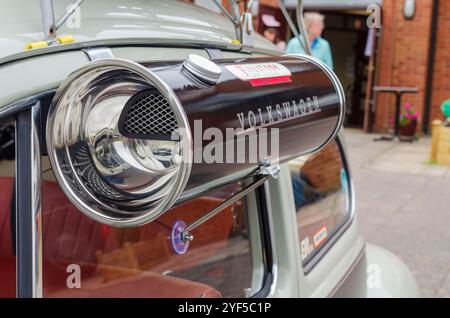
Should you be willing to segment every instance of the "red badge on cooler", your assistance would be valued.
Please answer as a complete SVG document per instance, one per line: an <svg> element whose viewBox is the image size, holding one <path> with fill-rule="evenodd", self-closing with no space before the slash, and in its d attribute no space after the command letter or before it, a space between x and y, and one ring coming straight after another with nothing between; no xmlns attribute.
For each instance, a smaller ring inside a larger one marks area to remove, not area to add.
<svg viewBox="0 0 450 318"><path fill-rule="evenodd" d="M269 63L241 64L239 65L230 65L226 66L227 70L228 70L241 80L245 81L249 81L253 87L256 87L270 85L292 82L291 73L286 67L278 63L271 62Z"/></svg>

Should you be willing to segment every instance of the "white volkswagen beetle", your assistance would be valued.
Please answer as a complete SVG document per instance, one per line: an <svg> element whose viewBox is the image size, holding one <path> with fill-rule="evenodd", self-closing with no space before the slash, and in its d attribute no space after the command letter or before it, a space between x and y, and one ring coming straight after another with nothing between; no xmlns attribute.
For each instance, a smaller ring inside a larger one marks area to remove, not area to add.
<svg viewBox="0 0 450 318"><path fill-rule="evenodd" d="M73 7L70 1L28 0L4 4L0 14L0 166L0 297L403 297L417 297L418 291L414 278L401 260L384 249L364 242L358 233L355 194L341 130L346 101L335 73L310 56L281 56L277 49L251 29L251 13L245 12L241 18L229 13L220 15L181 1L125 0L76 1Z"/></svg>

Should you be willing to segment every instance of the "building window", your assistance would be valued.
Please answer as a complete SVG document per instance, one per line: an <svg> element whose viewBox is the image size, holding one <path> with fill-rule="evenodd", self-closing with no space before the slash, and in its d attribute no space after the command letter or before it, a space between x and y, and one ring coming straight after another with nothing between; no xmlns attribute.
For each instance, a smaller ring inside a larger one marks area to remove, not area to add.
<svg viewBox="0 0 450 318"><path fill-rule="evenodd" d="M351 214L350 201L351 189L344 156L342 154L342 149L338 141L334 141L321 151L315 154L301 157L289 162L296 212L301 253L302 266L307 269L316 257L333 239L339 231L350 219Z"/></svg>
<svg viewBox="0 0 450 318"><path fill-rule="evenodd" d="M185 254L176 253L171 240L171 235L174 225L180 220L190 224L240 190L245 182L233 183L205 193L198 197L182 202L154 221L144 226L135 228L114 228L100 224L88 218L71 204L55 181L51 168L43 176L43 211L44 297L246 297L256 294L262 287L264 270L256 194L251 194L230 206L191 232L194 238ZM43 160L44 166L49 164L45 156Z"/></svg>
<svg viewBox="0 0 450 318"><path fill-rule="evenodd" d="M15 201L14 197L15 179L15 124L12 122L0 122L0 298L12 298L16 297L16 280L15 225Z"/></svg>

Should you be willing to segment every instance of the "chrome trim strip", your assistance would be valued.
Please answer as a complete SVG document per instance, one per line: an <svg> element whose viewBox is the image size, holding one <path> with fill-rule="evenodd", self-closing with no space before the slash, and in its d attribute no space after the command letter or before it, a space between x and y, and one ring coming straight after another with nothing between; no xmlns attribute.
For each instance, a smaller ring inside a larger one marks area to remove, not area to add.
<svg viewBox="0 0 450 318"><path fill-rule="evenodd" d="M270 196L270 188L267 180L264 184L264 187L266 202L265 202L267 210L268 215L267 216L269 224L270 242L271 246L272 260L272 272L271 270L272 278L272 282L270 287L270 291L267 297L271 299L275 295L278 282L278 258L275 239L275 235L273 217L272 206Z"/></svg>
<svg viewBox="0 0 450 318"><path fill-rule="evenodd" d="M50 90L45 92L30 96L26 98L18 100L5 106L1 107L0 108L0 119L14 114L26 109L33 107L38 101L55 93L55 90Z"/></svg>
<svg viewBox="0 0 450 318"><path fill-rule="evenodd" d="M31 171L31 200L32 198L31 207L32 219L33 221L31 230L32 248L33 293L33 298L39 298L43 297L43 284L42 279L43 273L42 264L43 252L42 248L43 244L42 221L41 179L41 157L39 137L40 117L40 106L38 105L31 109Z"/></svg>
<svg viewBox="0 0 450 318"><path fill-rule="evenodd" d="M0 65L16 61L30 58L47 54L51 54L70 51L80 50L84 48L99 47L129 47L129 46L144 47L184 48L200 49L209 48L215 48L226 51L248 54L254 53L259 54L265 54L271 56L279 56L280 52L276 50L272 50L263 48L254 48L248 49L239 44L215 42L198 40L194 42L190 40L176 39L154 39L142 38L132 39L114 39L94 40L86 42L77 42L60 45L50 46L34 50L29 50L17 53L0 58Z"/></svg>
<svg viewBox="0 0 450 318"><path fill-rule="evenodd" d="M75 42L62 45L50 46L34 50L29 50L20 52L0 58L0 65L15 61L48 54L52 54L62 52L80 50L85 48L98 47L103 47L107 46L109 47L144 46L168 47L193 48L203 49L205 47L216 47L222 49L229 47L238 51L241 47L240 45L209 42L199 40L195 43L187 40L181 40L177 41L173 39L160 40L150 39L106 39L104 40L95 40L84 42Z"/></svg>
<svg viewBox="0 0 450 318"><path fill-rule="evenodd" d="M40 105L38 101L31 109L23 112L18 116L17 123L18 130L16 136L16 242L16 251L17 259L16 263L17 297L24 298L38 298L43 296L42 273L42 212L41 189L41 159L39 138L40 116Z"/></svg>
<svg viewBox="0 0 450 318"><path fill-rule="evenodd" d="M204 50L207 52L211 60L224 59L222 51L220 49L212 48L205 48Z"/></svg>
<svg viewBox="0 0 450 318"><path fill-rule="evenodd" d="M114 58L114 56L110 48L106 47L92 47L94 48L90 48L82 49L82 51L89 57L90 61L94 61L102 59L107 59Z"/></svg>

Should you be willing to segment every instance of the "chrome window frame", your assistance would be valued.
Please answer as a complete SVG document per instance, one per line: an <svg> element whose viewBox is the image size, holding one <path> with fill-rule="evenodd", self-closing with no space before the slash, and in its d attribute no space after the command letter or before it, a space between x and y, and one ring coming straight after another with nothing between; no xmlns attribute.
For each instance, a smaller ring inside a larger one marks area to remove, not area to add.
<svg viewBox="0 0 450 318"><path fill-rule="evenodd" d="M41 190L41 155L39 135L40 123L40 103L39 101L29 109L18 113L16 117L16 176L15 180L16 206L16 273L17 289L16 293L18 298L35 298L42 297L42 213Z"/></svg>
<svg viewBox="0 0 450 318"><path fill-rule="evenodd" d="M39 134L41 124L40 119L40 112L41 108L39 98L31 97L5 107L0 110L0 121L14 121L16 129L15 140L15 178L14 182L15 188L14 202L15 210L15 229L11 229L15 236L16 274L16 298L37 298L42 297L42 227L41 190L40 181L41 175L40 156L41 152Z"/></svg>
<svg viewBox="0 0 450 318"><path fill-rule="evenodd" d="M256 202L258 205L259 223L261 239L262 240L261 244L262 252L265 257L264 263L265 271L261 290L250 298L270 298L274 295L278 281L278 262L274 230L273 218L273 214L271 209L269 181L265 181L256 191Z"/></svg>

